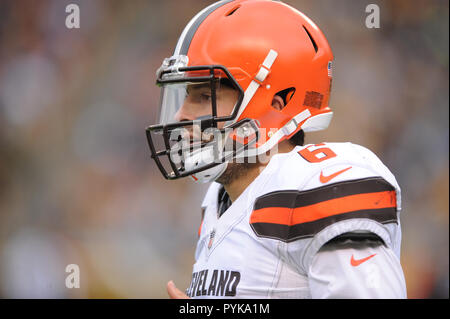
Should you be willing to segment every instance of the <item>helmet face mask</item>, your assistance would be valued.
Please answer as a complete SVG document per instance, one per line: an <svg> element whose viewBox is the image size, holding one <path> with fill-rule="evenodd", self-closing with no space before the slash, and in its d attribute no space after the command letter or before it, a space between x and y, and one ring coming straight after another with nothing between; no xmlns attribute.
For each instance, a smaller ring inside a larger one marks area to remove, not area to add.
<svg viewBox="0 0 450 319"><path fill-rule="evenodd" d="M229 161L261 156L302 129L305 132L321 130L327 127L333 114L328 105L332 81L331 63L333 55L326 39L318 27L307 17L297 10L279 1L259 0L226 0L214 3L198 13L187 25L179 39L172 57L165 59L157 74L157 83L161 88L160 116L157 124L147 128L147 136L152 156L165 178L172 179L188 176L203 182L213 181L223 173ZM285 92L284 102L282 108L272 107L275 95L281 96Z"/></svg>
<svg viewBox="0 0 450 319"><path fill-rule="evenodd" d="M235 122L244 94L238 83L224 66L216 65L187 67L170 61L186 61L186 59L172 58L165 60L162 66L157 73L157 83L161 88L159 124L147 127L147 137L152 156L161 172L168 179L175 179L195 174L195 173L213 168L230 160L246 150L258 140L258 128L255 121L248 119ZM184 118L179 114L186 109L188 114L194 114L193 120ZM161 149L158 151L158 142ZM162 162L165 157L166 163Z"/></svg>

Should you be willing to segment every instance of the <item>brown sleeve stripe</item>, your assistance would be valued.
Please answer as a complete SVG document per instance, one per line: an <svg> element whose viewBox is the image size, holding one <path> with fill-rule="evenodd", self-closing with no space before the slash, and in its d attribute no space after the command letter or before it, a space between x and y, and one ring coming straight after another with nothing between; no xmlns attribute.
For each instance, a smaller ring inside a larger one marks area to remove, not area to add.
<svg viewBox="0 0 450 319"><path fill-rule="evenodd" d="M249 221L253 223L261 222L283 224L290 226L297 224L314 221L323 218L355 211L373 209L392 208L396 208L396 196L395 191L387 191L385 192L351 195L339 198L332 199L311 205L294 208L274 207L265 208L253 211Z"/></svg>
<svg viewBox="0 0 450 319"><path fill-rule="evenodd" d="M270 207L280 207L293 208L311 205L323 201L335 198L364 193L370 193L395 190L393 186L380 177L370 177L372 178L367 178L349 181L334 183L310 190L304 191L289 190L285 191L278 191L266 194L257 199L254 206L254 210Z"/></svg>
<svg viewBox="0 0 450 319"><path fill-rule="evenodd" d="M312 237L326 227L340 221L355 218L368 218L384 224L391 223L397 223L396 210L395 208L386 208L382 209L366 210L349 212L344 214L331 216L311 222L289 226L284 224L266 223L252 223L251 226L258 236L280 240L284 242L290 242L304 238Z"/></svg>
<svg viewBox="0 0 450 319"><path fill-rule="evenodd" d="M264 237L277 238L283 241L290 241L300 238L312 236L324 228L337 221L353 218L369 218L382 223L397 222L396 211L396 193L393 187L381 178L370 178L358 180L342 182L302 192L296 191L274 192L257 199L250 217L250 224L258 236Z"/></svg>

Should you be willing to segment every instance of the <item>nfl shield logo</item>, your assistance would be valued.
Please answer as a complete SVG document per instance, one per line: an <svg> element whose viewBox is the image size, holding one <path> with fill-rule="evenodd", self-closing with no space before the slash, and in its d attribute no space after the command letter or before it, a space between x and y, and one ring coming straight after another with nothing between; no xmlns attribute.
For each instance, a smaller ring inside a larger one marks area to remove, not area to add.
<svg viewBox="0 0 450 319"><path fill-rule="evenodd" d="M215 230L212 230L210 233L208 245L208 249L210 249L213 243L215 235Z"/></svg>

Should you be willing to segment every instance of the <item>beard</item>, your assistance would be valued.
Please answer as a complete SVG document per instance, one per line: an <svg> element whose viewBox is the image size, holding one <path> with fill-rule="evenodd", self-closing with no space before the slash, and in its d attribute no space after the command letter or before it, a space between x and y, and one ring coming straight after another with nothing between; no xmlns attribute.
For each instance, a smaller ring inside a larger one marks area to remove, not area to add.
<svg viewBox="0 0 450 319"><path fill-rule="evenodd" d="M218 177L215 181L225 186L229 185L236 180L248 174L249 171L260 167L262 165L258 162L254 163L249 163L246 161L242 163L229 162L226 169L224 173Z"/></svg>

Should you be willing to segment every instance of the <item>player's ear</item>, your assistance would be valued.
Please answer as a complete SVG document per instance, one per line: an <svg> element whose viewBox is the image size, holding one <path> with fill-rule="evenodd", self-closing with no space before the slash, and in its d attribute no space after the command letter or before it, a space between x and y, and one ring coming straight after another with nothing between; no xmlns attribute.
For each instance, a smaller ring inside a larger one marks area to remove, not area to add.
<svg viewBox="0 0 450 319"><path fill-rule="evenodd" d="M273 98L272 103L272 107L279 111L280 111L284 108L285 104L283 98L277 95L276 94Z"/></svg>

